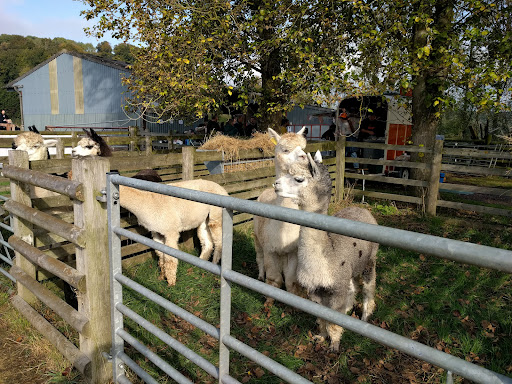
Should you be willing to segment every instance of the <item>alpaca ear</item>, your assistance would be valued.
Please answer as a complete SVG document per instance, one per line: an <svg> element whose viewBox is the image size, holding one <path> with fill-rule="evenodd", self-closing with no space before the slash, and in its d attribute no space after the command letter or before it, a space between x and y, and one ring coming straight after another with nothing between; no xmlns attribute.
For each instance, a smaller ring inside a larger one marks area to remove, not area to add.
<svg viewBox="0 0 512 384"><path fill-rule="evenodd" d="M56 139L44 139L43 141L45 146L48 147L56 147L58 142L58 140Z"/></svg>
<svg viewBox="0 0 512 384"><path fill-rule="evenodd" d="M277 132L270 128L268 128L268 133L271 139L275 146L280 141L281 137Z"/></svg>
<svg viewBox="0 0 512 384"><path fill-rule="evenodd" d="M310 171L312 176L315 177L319 174L319 168L317 164L313 158L312 157L310 153L308 153L307 156L308 156L309 164Z"/></svg>
<svg viewBox="0 0 512 384"><path fill-rule="evenodd" d="M322 163L323 161L323 159L320 151L318 150L317 150L314 157L314 161L318 163Z"/></svg>
<svg viewBox="0 0 512 384"><path fill-rule="evenodd" d="M306 136L307 134L307 127L303 126L297 133L299 135L301 135Z"/></svg>
<svg viewBox="0 0 512 384"><path fill-rule="evenodd" d="M86 133L87 137L91 138L91 134L86 128L82 128L85 133Z"/></svg>
<svg viewBox="0 0 512 384"><path fill-rule="evenodd" d="M40 134L40 133L34 124L33 126L32 124L32 132L37 133L35 134Z"/></svg>

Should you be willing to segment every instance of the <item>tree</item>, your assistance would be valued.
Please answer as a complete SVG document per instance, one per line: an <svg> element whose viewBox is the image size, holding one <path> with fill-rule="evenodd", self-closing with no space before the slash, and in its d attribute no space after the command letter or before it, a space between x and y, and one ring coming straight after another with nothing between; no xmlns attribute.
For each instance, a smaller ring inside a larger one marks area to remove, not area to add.
<svg viewBox="0 0 512 384"><path fill-rule="evenodd" d="M452 105L458 99L465 99L467 111L491 109L498 111L510 108L511 51L512 47L511 11L508 0L492 1L471 0L467 1L453 0L418 0L407 2L399 0L385 0L377 2L354 2L354 27L351 31L354 43L361 54L352 58L351 64L364 69L361 76L376 89L396 89L400 87L412 90L413 142L432 149L439 120L444 110ZM416 178L425 178L421 171L417 171ZM415 160L429 161L427 156ZM376 86L379 79L380 87Z"/></svg>
<svg viewBox="0 0 512 384"><path fill-rule="evenodd" d="M114 58L113 57L112 48L109 42L105 41L99 43L96 47L97 54L98 56L110 59Z"/></svg>
<svg viewBox="0 0 512 384"><path fill-rule="evenodd" d="M135 60L134 54L131 52L136 49L136 47L132 45L124 43L120 43L115 46L113 51L114 53L113 59L123 61L129 64L132 64Z"/></svg>
<svg viewBox="0 0 512 384"><path fill-rule="evenodd" d="M325 1L235 1L215 0L206 2L190 0L178 2L154 1L93 0L83 2L93 8L84 12L86 19L99 21L88 33L101 37L108 30L118 39L138 41L141 47L134 62L132 76L126 81L133 93L134 108L159 110L159 118L182 116L200 116L206 112L217 109L233 94L239 95L235 107L243 108L253 101L259 103L260 126L278 125L284 112L290 109L293 103L311 100L321 102L333 97L332 90L345 90L347 81L344 71L343 53L348 44L342 32L349 19L336 18L351 7L346 3Z"/></svg>
<svg viewBox="0 0 512 384"><path fill-rule="evenodd" d="M264 125L276 124L283 112L289 109L292 103L304 101L329 102L343 94L379 93L385 90L412 89L412 105L414 125L413 142L432 148L440 115L457 98L466 97L473 108L504 108L511 76L511 10L507 0L428 0L337 1L319 0L233 0L193 1L89 0L83 2L93 8L83 12L88 20L98 18L99 22L90 32L99 36L109 30L116 38L137 40L142 46L133 67L133 75L127 82L134 93L134 107L159 109L162 115L201 114L207 110L218 108L235 86L239 96L238 103L241 107L254 98L259 102Z"/></svg>

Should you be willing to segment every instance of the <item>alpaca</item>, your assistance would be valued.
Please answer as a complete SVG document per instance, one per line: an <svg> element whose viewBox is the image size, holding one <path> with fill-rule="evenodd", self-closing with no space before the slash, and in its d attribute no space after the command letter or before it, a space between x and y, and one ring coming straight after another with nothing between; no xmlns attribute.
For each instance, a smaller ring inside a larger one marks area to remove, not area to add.
<svg viewBox="0 0 512 384"><path fill-rule="evenodd" d="M143 191L120 185L120 205L135 215L140 225L144 227L151 232L154 240L177 249L180 232L197 228L197 234L201 244L201 259L208 260L213 252L213 263L219 263L222 252L222 208L159 194L147 191ZM73 148L73 156L79 157L111 154L111 150L105 141L91 129L90 133L86 131L88 137L80 140L77 147ZM159 251L155 251L159 257L160 279L166 278L169 286L175 285L178 259ZM170 185L228 196L225 189L216 183L204 180L190 180L170 183ZM141 170L134 178L150 181L162 181L157 172L152 170Z"/></svg>
<svg viewBox="0 0 512 384"><path fill-rule="evenodd" d="M151 231L154 240L174 248L178 248L178 240L181 232L197 228L197 234L201 244L201 250L200 259L208 260L213 250L213 261L216 265L220 260L222 253L222 208L146 191L139 190L121 185L120 190L120 205L135 215L142 226ZM169 185L228 196L226 190L215 182L204 180L188 180L167 184ZM157 250L156 252L159 257L160 279L166 278L169 286L175 285L178 260L171 256Z"/></svg>
<svg viewBox="0 0 512 384"><path fill-rule="evenodd" d="M286 289L295 294L300 294L300 288L296 281L297 250L299 231L299 226L285 222L262 217L254 216L254 234L256 254L256 259L259 271L258 278L265 281L269 284L280 288L283 283L283 274ZM298 133L286 133L281 136L272 129L268 130L271 138L275 143L275 160L276 178L288 172L290 165L297 162L302 163L307 162L306 154L303 150L306 145L306 140L303 134L306 128L302 128ZM289 208L298 209L297 205L290 199L277 196L273 188L265 190L256 201ZM272 299L268 299L267 303L272 303Z"/></svg>
<svg viewBox="0 0 512 384"><path fill-rule="evenodd" d="M56 139L43 139L43 138L35 126L29 126L29 132L23 132L17 135L12 144L12 149L25 151L28 153L29 161L46 160L50 158L48 147L54 147L58 144Z"/></svg>
<svg viewBox="0 0 512 384"><path fill-rule="evenodd" d="M87 137L81 139L77 144L77 146L72 149L72 158L91 156L112 157L112 150L110 146L106 143L104 139L95 132L91 127L89 131L83 127L84 132L87 134Z"/></svg>
<svg viewBox="0 0 512 384"><path fill-rule="evenodd" d="M345 314L352 309L356 293L356 281L362 279L363 293L362 320L366 321L375 309L376 259L379 244L342 235L301 226L299 235L297 277L298 282L306 289L311 300L331 308ZM309 166L305 167L298 164L292 166L289 174L282 175L275 183L276 194L296 200L300 210L326 214L331 197L332 183L327 167L323 164L320 152L316 153L314 161L308 153ZM331 341L330 348L338 352L343 328L319 318L320 334L316 338L322 342L328 335ZM368 210L357 207L348 207L337 212L334 216L341 218L377 225L376 221Z"/></svg>

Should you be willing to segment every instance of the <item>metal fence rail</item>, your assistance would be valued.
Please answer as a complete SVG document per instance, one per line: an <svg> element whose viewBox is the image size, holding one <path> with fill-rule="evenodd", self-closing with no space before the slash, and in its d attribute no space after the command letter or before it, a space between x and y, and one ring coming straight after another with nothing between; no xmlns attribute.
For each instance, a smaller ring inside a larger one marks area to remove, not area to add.
<svg viewBox="0 0 512 384"><path fill-rule="evenodd" d="M231 299L230 283L235 283L270 297L358 333L380 343L445 369L450 382L452 372L478 383L512 383L512 379L496 373L417 342L299 297L231 270L232 242L232 210L245 212L380 243L387 245L429 254L451 260L495 269L512 273L512 252L495 248L358 222L218 195L166 185L152 183L111 174L107 178L107 197L109 216L109 234L110 238L113 334L113 351L114 381L121 382L124 378L124 372L119 363L124 360L124 340L132 345L178 382L190 382L178 375L137 341L123 330L123 313L143 327L146 321L122 304L122 285L128 286L219 340L219 368L214 371L210 363L198 359L194 352L185 350L190 361L202 364L202 368L223 383L234 383L238 381L229 376L229 349L237 351L288 382L307 384L307 380L229 335ZM213 205L223 207L223 250L221 267L120 228L119 184ZM220 330L214 327L122 275L121 264L120 235L125 236L221 276L220 311ZM160 330L154 330L156 335L173 348L171 337ZM140 376L144 375L138 368L134 371Z"/></svg>
<svg viewBox="0 0 512 384"><path fill-rule="evenodd" d="M0 256L0 261L6 263L10 266L14 265L13 264L11 251L13 253L13 248L5 241L4 236L2 232L0 232L0 243L1 247ZM1 273L8 278L13 282L16 281L14 277L2 267L0 263L0 273ZM13 229L11 226L4 223L0 221L0 228L13 234ZM10 199L6 196L0 195L0 202L7 201Z"/></svg>

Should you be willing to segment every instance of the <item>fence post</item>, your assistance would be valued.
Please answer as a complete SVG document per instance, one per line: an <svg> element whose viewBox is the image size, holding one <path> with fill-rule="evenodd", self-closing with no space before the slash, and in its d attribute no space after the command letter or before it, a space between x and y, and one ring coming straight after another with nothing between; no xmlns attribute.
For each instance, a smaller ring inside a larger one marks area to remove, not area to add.
<svg viewBox="0 0 512 384"><path fill-rule="evenodd" d="M10 181L11 195L11 199L27 206L32 207L30 192L30 185L16 181ZM34 246L34 236L31 224L20 218L13 216L12 223L13 233L27 243ZM9 165L29 169L28 153L24 151L8 151ZM15 251L15 264L31 277L36 279L36 269L34 265L19 253ZM17 282L17 287L18 295L29 304L33 304L37 302L36 297L23 285Z"/></svg>
<svg viewBox="0 0 512 384"><path fill-rule="evenodd" d="M76 147L78 143L78 135L77 131L73 131L71 134L71 144L72 148Z"/></svg>
<svg viewBox="0 0 512 384"><path fill-rule="evenodd" d="M134 127L129 127L129 135L132 139L130 142L129 146L129 150L130 152L135 151L138 146L137 145L137 127L133 126Z"/></svg>
<svg viewBox="0 0 512 384"><path fill-rule="evenodd" d="M56 152L56 159L63 159L65 150L64 151L64 146L63 142L61 138L59 138L57 139Z"/></svg>
<svg viewBox="0 0 512 384"><path fill-rule="evenodd" d="M193 173L195 152L195 148L192 146L182 146L182 180L193 180Z"/></svg>
<svg viewBox="0 0 512 384"><path fill-rule="evenodd" d="M336 166L335 201L340 201L343 199L344 191L344 184L345 162L346 136L341 136L337 142L336 140Z"/></svg>
<svg viewBox="0 0 512 384"><path fill-rule="evenodd" d="M426 199L426 213L435 216L436 214L437 201L439 190L439 184L440 174L442 162L443 140L436 140L432 157L430 179L429 177L429 182Z"/></svg>
<svg viewBox="0 0 512 384"><path fill-rule="evenodd" d="M148 156L152 155L152 138L149 133L150 132L146 132L145 141L145 154Z"/></svg>
<svg viewBox="0 0 512 384"><path fill-rule="evenodd" d="M91 360L91 374L90 383L101 384L109 382L112 378L112 365L102 356L102 352L110 353L112 339L111 337L110 306L109 251L106 204L100 202L96 199L106 187L106 174L111 166L106 158L85 158L81 159L73 159L72 164L73 179L81 182L84 187L84 202L74 200L74 224L84 229L86 248L76 247L76 270L86 275L86 294L78 296L79 311L89 319L89 331L86 335L80 334L80 350L86 354Z"/></svg>

